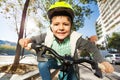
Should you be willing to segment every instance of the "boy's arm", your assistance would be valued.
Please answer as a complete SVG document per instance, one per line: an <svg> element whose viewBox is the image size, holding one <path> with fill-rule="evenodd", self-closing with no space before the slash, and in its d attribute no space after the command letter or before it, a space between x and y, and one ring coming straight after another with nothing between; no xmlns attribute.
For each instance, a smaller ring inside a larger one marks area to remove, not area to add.
<svg viewBox="0 0 120 80"><path fill-rule="evenodd" d="M114 70L113 66L108 62L106 62L100 53L98 49L95 45L96 44L94 44L89 41L82 38L80 38L78 42L79 42L80 45L77 47L80 49L85 49L91 54L92 54L93 59L95 59L99 64L99 66L103 72L112 73Z"/></svg>
<svg viewBox="0 0 120 80"><path fill-rule="evenodd" d="M29 45L27 44L32 43L43 43L45 39L46 34L39 34L41 35L34 36L30 38L24 38L19 40L19 44L24 48L28 50L31 48L27 46Z"/></svg>

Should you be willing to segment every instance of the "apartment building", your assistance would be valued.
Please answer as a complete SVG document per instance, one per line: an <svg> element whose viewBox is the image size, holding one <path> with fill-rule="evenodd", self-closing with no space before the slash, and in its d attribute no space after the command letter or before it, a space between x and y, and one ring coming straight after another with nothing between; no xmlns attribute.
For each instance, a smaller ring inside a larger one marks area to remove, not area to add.
<svg viewBox="0 0 120 80"><path fill-rule="evenodd" d="M98 38L97 44L98 43L99 44L106 45L107 40L108 39L106 38L111 36L113 32L120 32L120 0L98 0L98 4L97 2L100 14L96 22L96 31Z"/></svg>

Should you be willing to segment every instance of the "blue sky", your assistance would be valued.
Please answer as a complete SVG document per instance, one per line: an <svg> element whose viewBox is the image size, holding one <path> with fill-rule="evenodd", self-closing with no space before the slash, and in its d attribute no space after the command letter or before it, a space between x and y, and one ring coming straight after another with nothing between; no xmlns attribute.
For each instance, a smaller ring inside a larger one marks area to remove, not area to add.
<svg viewBox="0 0 120 80"><path fill-rule="evenodd" d="M90 4L91 9L94 11L91 15L90 19L86 19L85 22L85 23L84 27L79 29L78 32L82 33L84 38L87 36L89 37L93 35L96 35L95 26L95 22L99 15L99 13L97 5L92 4L91 6ZM14 42L17 42L17 38L18 40L17 35L15 31L15 28L11 26L11 25L8 20L6 20L1 14L0 16L0 40L6 40Z"/></svg>
<svg viewBox="0 0 120 80"><path fill-rule="evenodd" d="M90 6L93 11L94 11L91 15L91 17L86 19L85 22L84 27L79 29L78 32L82 33L84 38L87 36L89 37L95 35L96 35L95 27L95 23L98 17L99 17L99 13L98 6L94 4L91 4Z"/></svg>

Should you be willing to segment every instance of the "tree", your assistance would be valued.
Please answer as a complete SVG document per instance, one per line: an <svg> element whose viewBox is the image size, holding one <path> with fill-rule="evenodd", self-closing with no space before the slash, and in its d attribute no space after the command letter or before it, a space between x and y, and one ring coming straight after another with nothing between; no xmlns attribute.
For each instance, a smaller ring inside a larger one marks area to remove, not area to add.
<svg viewBox="0 0 120 80"><path fill-rule="evenodd" d="M14 0L16 1L10 0L1 0L0 3L0 9L1 7L0 12L1 16L2 16L7 20L8 20L6 24L11 24L9 26L14 29L17 35L19 36L20 26L22 12L24 5L25 1L23 0ZM38 4L42 4L37 2L39 1L33 0L31 0L29 5L31 6L28 7L27 16L25 27L26 27L27 27L27 22L30 22L28 21L32 19L28 18L32 16L33 20L34 19L36 26L40 28L42 30L43 27L44 29L44 26L42 22L41 21L42 19L44 23L44 19L37 15L41 15L42 17L41 13L38 13L37 10L42 9L39 7L43 7L38 5ZM26 35L30 35L31 33L32 31L33 33L34 28L30 30L29 31L25 28L26 30ZM38 6L35 5L37 4Z"/></svg>
<svg viewBox="0 0 120 80"><path fill-rule="evenodd" d="M35 8L35 4L35 0L31 0L29 3L30 7L26 6L28 7L24 6L24 1L22 0L13 1L5 0L1 0L0 2L1 2L0 6L2 9L1 14L6 14L4 17L7 19L9 19L13 25L14 27L15 25L15 29L18 36L18 41L19 41L20 38L27 37L25 36L31 33L27 31L26 28L23 28L26 26L25 22L25 18L27 23L27 20L29 20L28 17L31 16L31 12L33 16L33 14L38 14L36 13L38 6ZM20 53L21 49L19 46L18 42L17 43L16 54L14 62L14 64L18 64L19 62ZM21 22L21 26L20 23L21 14L19 13L22 13L23 6L25 9L25 7L29 9L25 11L23 11L22 21ZM44 27L40 21L40 19L38 23L38 20L34 20L37 22L37 26L39 27L43 26L41 27ZM38 5L39 3L36 1L36 2ZM27 15L27 19L26 19L26 15ZM25 34L24 32L25 30ZM19 52L19 56L18 54Z"/></svg>
<svg viewBox="0 0 120 80"><path fill-rule="evenodd" d="M20 30L19 36L17 44L16 53L14 63L15 65L19 64L19 59L20 55L21 47L19 44L19 41L22 37L23 39L24 29L25 22L27 10L29 3L30 0L26 0L24 7L21 21Z"/></svg>
<svg viewBox="0 0 120 80"><path fill-rule="evenodd" d="M114 32L111 37L108 38L108 47L111 48L117 49L120 53L120 32L116 33L118 32Z"/></svg>
<svg viewBox="0 0 120 80"><path fill-rule="evenodd" d="M24 29L25 22L27 10L29 3L30 0L26 0L23 11L22 16L20 28L20 33L19 33L17 45L16 50L16 54L14 60L14 62L10 69L12 72L16 71L19 65L20 55L21 51L21 47L19 43L19 41L22 37L23 39Z"/></svg>
<svg viewBox="0 0 120 80"><path fill-rule="evenodd" d="M20 20L20 16L19 17L18 12L20 14L20 12L21 8L20 10L21 6L22 5L16 6L16 1L12 2L12 1L5 0L1 0L0 3L1 1L0 9L1 7L0 13L4 15L1 15L5 17L5 19L10 20L8 22L10 23L11 21L11 24L13 24L9 26L12 27L10 26L14 27L12 25L14 25L15 30L18 36L19 33L18 28ZM18 2L18 4L19 4L19 3Z"/></svg>

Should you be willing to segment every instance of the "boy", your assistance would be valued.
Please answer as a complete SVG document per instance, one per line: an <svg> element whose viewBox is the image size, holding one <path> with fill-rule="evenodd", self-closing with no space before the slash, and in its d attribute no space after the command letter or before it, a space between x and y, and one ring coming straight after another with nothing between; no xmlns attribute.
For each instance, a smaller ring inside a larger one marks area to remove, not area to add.
<svg viewBox="0 0 120 80"><path fill-rule="evenodd" d="M78 57L77 51L79 50L80 51L84 49L86 49L88 52L93 53L93 58L98 62L99 62L102 67L100 67L102 71L110 73L111 71L112 73L114 69L111 64L110 64L103 59L95 45L88 41L84 39L83 39L81 34L71 30L73 26L72 27L74 16L74 12L72 7L67 3L63 1L61 2L57 2L50 7L48 11L48 16L50 20L50 31L46 33L41 34L37 36L33 36L32 38L22 39L21 38L19 42L21 46L27 49L29 49L29 47L27 47L28 43L45 43L46 46L50 47L55 50L58 54L62 56L69 55L75 59L79 58ZM51 80L50 73L50 69L59 69L59 65L57 61L58 60L52 59L48 59L48 61L44 62L43 61L39 61L38 67L40 72L40 74L42 78L42 80ZM73 70L72 66L68 72L66 72L67 76L67 80L77 80L76 75L75 77L74 68Z"/></svg>

